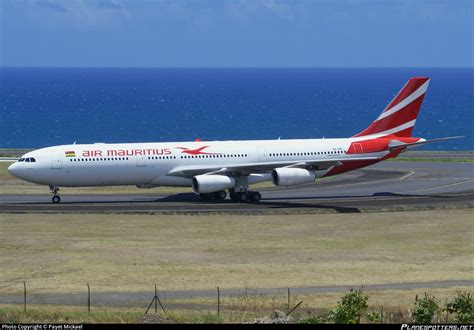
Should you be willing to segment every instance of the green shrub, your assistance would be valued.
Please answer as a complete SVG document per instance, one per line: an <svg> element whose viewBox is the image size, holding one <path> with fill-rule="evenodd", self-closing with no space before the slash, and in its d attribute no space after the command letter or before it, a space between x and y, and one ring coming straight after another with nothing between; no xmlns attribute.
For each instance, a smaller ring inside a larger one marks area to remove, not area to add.
<svg viewBox="0 0 474 330"><path fill-rule="evenodd" d="M321 324L325 323L325 320L319 316L313 315L311 316L310 316L303 318L298 321L299 324Z"/></svg>
<svg viewBox="0 0 474 330"><path fill-rule="evenodd" d="M447 304L446 308L449 313L455 313L455 322L460 323L469 324L474 322L474 299L470 293L459 293L458 291L458 296L454 298L451 302Z"/></svg>
<svg viewBox="0 0 474 330"><path fill-rule="evenodd" d="M380 322L381 316L381 314L377 312L373 311L369 311L367 314L367 316L368 320L372 322L372 323L376 323Z"/></svg>
<svg viewBox="0 0 474 330"><path fill-rule="evenodd" d="M433 318L439 311L439 307L434 297L430 297L425 293L424 298L415 301L415 306L412 315L413 321L418 324L431 324Z"/></svg>
<svg viewBox="0 0 474 330"><path fill-rule="evenodd" d="M353 324L360 323L360 318L362 314L367 308L367 304L368 296L362 294L362 290L356 291L351 288L350 292L343 296L336 307L330 311L328 319L334 323L347 324Z"/></svg>

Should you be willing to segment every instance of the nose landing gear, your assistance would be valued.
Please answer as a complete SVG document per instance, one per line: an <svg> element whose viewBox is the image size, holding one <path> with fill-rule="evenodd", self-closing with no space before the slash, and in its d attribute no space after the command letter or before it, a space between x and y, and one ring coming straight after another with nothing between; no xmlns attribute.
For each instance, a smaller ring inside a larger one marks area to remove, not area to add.
<svg viewBox="0 0 474 330"><path fill-rule="evenodd" d="M59 195L58 196L59 189L60 191L59 187L51 185L49 187L53 195L52 199L52 203L60 203L61 199Z"/></svg>

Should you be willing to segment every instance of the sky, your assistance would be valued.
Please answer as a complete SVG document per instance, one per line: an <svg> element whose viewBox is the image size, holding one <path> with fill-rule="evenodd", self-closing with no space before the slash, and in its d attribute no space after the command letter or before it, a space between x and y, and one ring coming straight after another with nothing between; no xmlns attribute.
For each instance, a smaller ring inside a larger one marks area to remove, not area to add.
<svg viewBox="0 0 474 330"><path fill-rule="evenodd" d="M473 0L379 0L305 0L280 1L274 0L63 0L0 0L0 66L116 67L473 67Z"/></svg>

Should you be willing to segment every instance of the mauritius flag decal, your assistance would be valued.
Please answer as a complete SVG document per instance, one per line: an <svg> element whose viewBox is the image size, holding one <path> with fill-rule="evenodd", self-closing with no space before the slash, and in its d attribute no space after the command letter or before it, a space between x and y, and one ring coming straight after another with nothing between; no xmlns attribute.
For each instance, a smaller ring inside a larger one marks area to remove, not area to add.
<svg viewBox="0 0 474 330"><path fill-rule="evenodd" d="M75 151L65 151L66 158L67 157L76 157Z"/></svg>

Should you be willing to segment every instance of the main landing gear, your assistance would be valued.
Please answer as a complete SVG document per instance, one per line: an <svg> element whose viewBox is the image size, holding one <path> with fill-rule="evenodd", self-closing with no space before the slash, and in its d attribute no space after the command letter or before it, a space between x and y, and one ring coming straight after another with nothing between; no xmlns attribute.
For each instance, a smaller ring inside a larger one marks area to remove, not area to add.
<svg viewBox="0 0 474 330"><path fill-rule="evenodd" d="M262 198L260 193L256 191L244 191L242 192L230 192L230 197L232 201L239 202L259 202Z"/></svg>
<svg viewBox="0 0 474 330"><path fill-rule="evenodd" d="M199 198L202 200L210 200L214 201L223 200L226 198L227 194L225 191L217 191L219 192L209 193L203 193L199 194Z"/></svg>
<svg viewBox="0 0 474 330"><path fill-rule="evenodd" d="M52 203L60 203L61 199L59 195L58 196L59 188L59 187L51 185L49 187L53 195L52 199Z"/></svg>
<svg viewBox="0 0 474 330"><path fill-rule="evenodd" d="M236 177L236 181L235 188L229 189L230 197L232 201L244 203L255 202L259 202L262 197L260 193L256 191L248 191L249 185L248 180L248 176L240 176Z"/></svg>
<svg viewBox="0 0 474 330"><path fill-rule="evenodd" d="M235 178L236 182L234 188L229 189L229 195L231 200L235 202L245 203L258 202L260 201L262 197L260 193L256 191L249 191L248 189L249 185L247 176L238 176ZM199 196L201 200L210 201L220 201L225 199L227 195L225 191L219 191L212 193L200 193Z"/></svg>
<svg viewBox="0 0 474 330"><path fill-rule="evenodd" d="M260 193L256 191L248 191L236 192L231 190L229 195L231 200L235 202L247 203L250 202L259 202L262 198ZM225 191L220 191L213 193L203 193L199 194L199 198L204 201L221 201L225 199L227 195Z"/></svg>

